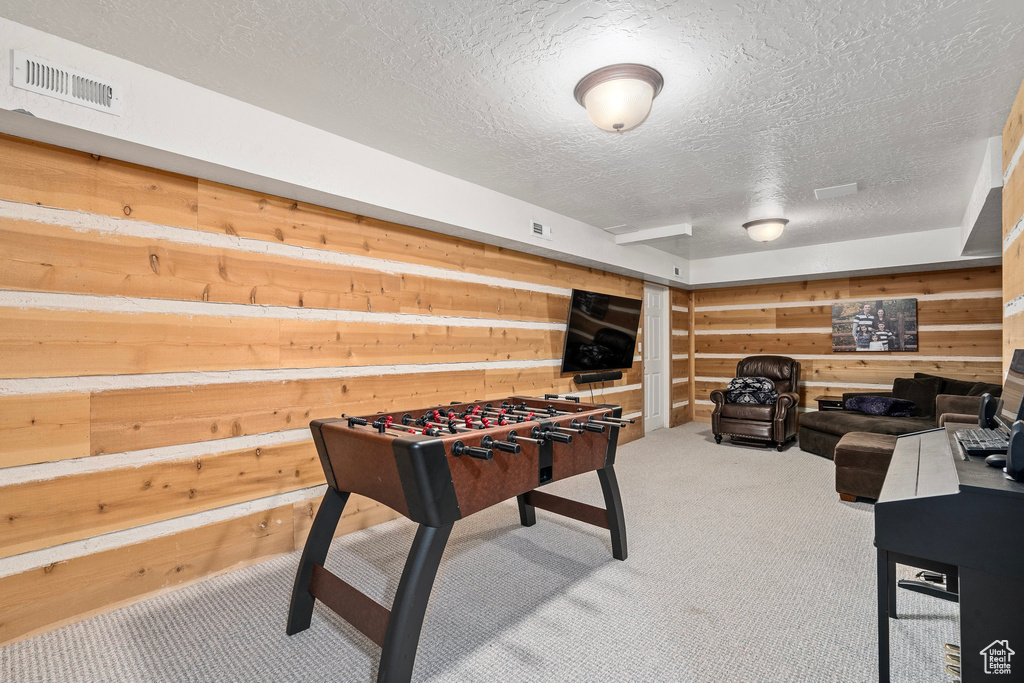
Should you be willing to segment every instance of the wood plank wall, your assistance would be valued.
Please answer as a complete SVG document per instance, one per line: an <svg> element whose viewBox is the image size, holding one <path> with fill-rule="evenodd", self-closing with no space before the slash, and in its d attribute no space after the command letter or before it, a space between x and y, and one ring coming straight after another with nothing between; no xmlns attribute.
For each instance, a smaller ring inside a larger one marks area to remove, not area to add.
<svg viewBox="0 0 1024 683"><path fill-rule="evenodd" d="M816 409L815 396L853 391L889 390L895 377L910 377L915 372L1001 383L1001 268L995 267L843 278L692 291L693 309L695 419L709 423L713 407L708 396L713 389L724 386L735 374L736 363L745 356L764 353L791 356L801 361L801 410ZM837 301L904 297L918 298L919 351L915 353L831 353L831 304Z"/></svg>
<svg viewBox="0 0 1024 683"><path fill-rule="evenodd" d="M1015 349L1024 347L1024 258L1022 254L1024 242L1020 235L1024 230L1024 171L1021 159L1024 148L1024 84L1021 85L1002 134L1004 183L1002 193L1003 275L1003 370L1007 369Z"/></svg>
<svg viewBox="0 0 1024 683"><path fill-rule="evenodd" d="M692 381L691 366L693 338L690 332L692 328L693 309L690 291L670 287L671 315L671 401L670 428L692 421L694 404L694 385Z"/></svg>
<svg viewBox="0 0 1024 683"><path fill-rule="evenodd" d="M323 477L307 428L309 419L465 400L572 391L571 377L558 374L570 288L575 287L642 298L642 281L7 136L0 138L0 645L141 597L301 547L322 491ZM625 414L642 414L642 368L639 358L623 379L597 390L597 400L623 405ZM393 518L397 513L359 497L347 508L342 533ZM623 433L623 442L644 434L641 423Z"/></svg>

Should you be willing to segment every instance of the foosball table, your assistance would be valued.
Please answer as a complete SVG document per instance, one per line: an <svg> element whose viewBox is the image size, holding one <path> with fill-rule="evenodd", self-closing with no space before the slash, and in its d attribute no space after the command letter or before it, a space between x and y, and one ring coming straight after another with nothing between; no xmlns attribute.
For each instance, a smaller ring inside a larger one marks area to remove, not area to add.
<svg viewBox="0 0 1024 683"><path fill-rule="evenodd" d="M516 496L522 526L536 524L536 507L610 530L613 557L624 561L627 556L626 533L619 491L613 467L619 431L635 421L623 419L620 406L579 403L578 397L547 395L543 399L517 396L489 402L461 403L425 409L312 421L310 426L328 486L301 555L291 599L286 630L289 636L309 628L316 599L335 611L382 648L378 682L410 681L427 603L445 545L456 521ZM419 524L390 611L323 567L346 501L353 492L376 500ZM604 509L539 491L544 484L596 470L606 504Z"/></svg>

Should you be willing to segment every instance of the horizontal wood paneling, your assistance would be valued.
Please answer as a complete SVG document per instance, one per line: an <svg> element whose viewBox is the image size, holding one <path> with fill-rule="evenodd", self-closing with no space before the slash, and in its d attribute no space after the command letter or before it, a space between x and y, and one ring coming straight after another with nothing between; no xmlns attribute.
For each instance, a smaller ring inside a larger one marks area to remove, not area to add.
<svg viewBox="0 0 1024 683"><path fill-rule="evenodd" d="M561 377L556 366L518 369L498 369L355 377L350 378L256 383L242 383L118 390L93 394L91 410L91 449L93 454L119 452L305 427L310 420L348 414L418 408L449 403L455 397L485 400L511 394L534 395L575 391L571 376ZM607 386L638 383L643 380L639 362L620 380Z"/></svg>
<svg viewBox="0 0 1024 683"><path fill-rule="evenodd" d="M711 390L724 387L742 356L761 354L796 356L801 364L801 380L821 385L801 388L801 406L815 408L814 396L849 391L872 391L856 385L878 385L878 390L887 390L896 377L909 377L918 372L978 381L1002 382L998 364L991 360L1003 352L995 348L1001 339L1002 329L970 329L1000 324L1003 310L998 296L976 294L1000 291L1002 274L999 267L978 268L831 279L695 291L695 312L693 376L721 380L693 382L695 401L706 401ZM917 352L832 354L832 300L905 298L918 298L919 343ZM694 405L695 420L710 421L711 406ZM731 354L734 358L707 358L703 354ZM931 326L957 326L952 329L927 329ZM920 360L920 356L933 356L939 360ZM803 355L822 356L810 359L798 358ZM923 296L936 296L935 300L919 298ZM744 306L722 310L722 306Z"/></svg>
<svg viewBox="0 0 1024 683"><path fill-rule="evenodd" d="M896 377L911 377L917 372L960 379L994 383L1002 383L1000 363L996 361L951 360L933 361L907 360L904 354L883 359L800 359L802 381L827 382L845 382L857 384L879 384L890 385ZM734 377L738 359L708 358L698 357L695 362L695 375L699 377L714 377L729 378Z"/></svg>
<svg viewBox="0 0 1024 683"><path fill-rule="evenodd" d="M524 254L514 251L280 198L200 180L199 185L199 229L212 232L419 264L479 274L515 274L515 278L529 282L568 288L579 287L642 299L642 283L634 279L567 263Z"/></svg>
<svg viewBox="0 0 1024 683"><path fill-rule="evenodd" d="M643 284L636 279L74 152L1 136L0 200L23 202L18 219L0 218L0 290L8 291L0 315L0 377L12 391L61 390L61 394L0 396L0 468L40 463L40 467L8 473L0 493L0 564L15 567L15 555L34 551L55 558L57 546L88 554L88 545L62 545L103 536L110 543L134 543L0 579L0 643L301 546L319 502L275 497L323 482L319 461L306 435L310 418L401 409L415 410L456 400L578 391L578 387L547 363L561 354L563 331L519 326L521 322L565 323L570 286L641 298ZM604 384L595 399L643 414L642 365L638 360L621 381ZM341 519L343 532L393 518L397 512L355 496ZM301 380L317 368L407 365L415 372ZM248 514L230 505L265 499L284 501L268 513ZM283 430L299 430L298 443L256 445ZM181 530L168 536L135 543L158 522ZM643 436L643 418L620 432L620 444ZM475 363L472 370L429 372L440 363ZM448 317L486 319L482 326L455 325ZM123 455L64 464L55 461L112 453ZM187 526L225 515L238 517L189 530ZM240 444L220 441L231 436L252 436ZM495 360L528 367L492 367ZM364 319L368 322L337 322L322 318Z"/></svg>
<svg viewBox="0 0 1024 683"><path fill-rule="evenodd" d="M403 363L477 362L499 360L549 360L560 356L564 335L562 331L513 328L415 325L174 315L105 313L0 308L0 377L49 377L282 368L343 367Z"/></svg>
<svg viewBox="0 0 1024 683"><path fill-rule="evenodd" d="M149 314L123 314L31 309L0 308L0 377L46 377L221 370L243 368L280 368L280 333L278 321L254 318L228 318Z"/></svg>
<svg viewBox="0 0 1024 683"><path fill-rule="evenodd" d="M691 360L688 355L686 358L674 359L671 362L671 375L673 379L678 378L690 378L690 370Z"/></svg>
<svg viewBox="0 0 1024 683"><path fill-rule="evenodd" d="M394 312L524 320L562 323L567 319L568 296L416 275L383 272L366 268L340 267L311 261L259 253L96 232L0 217L0 289L180 300L379 312Z"/></svg>
<svg viewBox="0 0 1024 683"><path fill-rule="evenodd" d="M695 344L697 353L727 353L791 355L796 354L827 354L832 352L832 336L830 332L776 334L697 334ZM1001 330L987 330L919 331L918 352L923 355L976 356L998 356L1001 352ZM900 352L901 357L909 352Z"/></svg>
<svg viewBox="0 0 1024 683"><path fill-rule="evenodd" d="M0 199L140 220L174 226L195 228L197 223L197 179L13 137L2 134L0 141L4 161L0 166Z"/></svg>
<svg viewBox="0 0 1024 683"><path fill-rule="evenodd" d="M357 494L350 494L334 535L337 537L387 521L401 517L401 514L373 500ZM298 549L303 547L321 503L320 497L293 504L293 523L294 547Z"/></svg>
<svg viewBox="0 0 1024 683"><path fill-rule="evenodd" d="M1003 188L1002 195L1002 233L1004 240L1016 226L1024 215L1024 170L1020 170L1020 164L1008 178Z"/></svg>
<svg viewBox="0 0 1024 683"><path fill-rule="evenodd" d="M12 467L26 464L84 457L89 455L90 397L88 393L59 393L54 394L0 397L0 468Z"/></svg>
<svg viewBox="0 0 1024 683"><path fill-rule="evenodd" d="M1024 135L1024 83L1018 91L1004 127L1002 135L1002 168L1005 173Z"/></svg>
<svg viewBox="0 0 1024 683"><path fill-rule="evenodd" d="M739 305L753 305L783 302L800 302L843 299L912 297L916 295L999 290L1001 286L1001 272L998 266L991 267L843 278L698 290L693 291L694 305L699 308Z"/></svg>
<svg viewBox="0 0 1024 683"><path fill-rule="evenodd" d="M817 306L769 307L750 309L738 309L694 312L699 330L773 329L831 327L832 321L832 305ZM917 304L919 325L984 324L1000 323L1002 316L1001 298L996 296L987 298L974 298L950 300L919 300Z"/></svg>
<svg viewBox="0 0 1024 683"><path fill-rule="evenodd" d="M292 506L288 505L119 548L76 558L0 579L0 595L6 596L0 603L0 644L109 608L176 585L184 584L225 569L242 566L291 551L293 547Z"/></svg>
<svg viewBox="0 0 1024 683"><path fill-rule="evenodd" d="M348 323L281 320L281 367L320 367L388 364L396 362L409 363L472 362L503 360L550 360L561 356L564 339L563 331L493 327L475 327Z"/></svg>
<svg viewBox="0 0 1024 683"><path fill-rule="evenodd" d="M107 533L324 483L324 476L312 439L300 442L246 449L174 461L67 476L0 487L0 558Z"/></svg>
<svg viewBox="0 0 1024 683"><path fill-rule="evenodd" d="M1024 312L1007 317L1004 321L1003 356L1003 362L1004 370L1008 368L1015 349L1024 348Z"/></svg>
<svg viewBox="0 0 1024 683"><path fill-rule="evenodd" d="M1016 226L1024 210L1024 159L1020 159L1004 185L1002 192L1002 209L1004 241ZM1008 306L1024 293L1024 256L1021 252L1024 247L1024 241L1018 236L1003 253L1003 306ZM1019 90L1003 130L1002 145L1004 174L1005 174L1024 137L1024 83ZM1003 322L1002 358L1004 371L1008 369L1015 349L1024 348L1024 314L1011 312L1016 308L1010 308L1006 313L1011 313Z"/></svg>
<svg viewBox="0 0 1024 683"><path fill-rule="evenodd" d="M683 401L689 401L690 383L688 382L680 382L671 384L670 399L672 404Z"/></svg>

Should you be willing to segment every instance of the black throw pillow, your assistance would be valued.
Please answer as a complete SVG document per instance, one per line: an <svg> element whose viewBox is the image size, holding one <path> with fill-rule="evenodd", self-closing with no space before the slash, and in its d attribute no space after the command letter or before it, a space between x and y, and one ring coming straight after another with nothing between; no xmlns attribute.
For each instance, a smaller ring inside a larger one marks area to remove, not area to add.
<svg viewBox="0 0 1024 683"><path fill-rule="evenodd" d="M915 405L912 412L914 417L934 417L936 396L940 393L943 383L942 379L937 377L930 377L926 378L898 378L893 381L892 397L912 401Z"/></svg>

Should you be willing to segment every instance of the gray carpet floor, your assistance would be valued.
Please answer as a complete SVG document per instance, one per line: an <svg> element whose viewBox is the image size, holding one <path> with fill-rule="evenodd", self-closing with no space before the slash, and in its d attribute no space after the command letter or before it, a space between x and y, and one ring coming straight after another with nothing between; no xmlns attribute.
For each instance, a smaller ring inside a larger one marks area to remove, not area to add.
<svg viewBox="0 0 1024 683"><path fill-rule="evenodd" d="M456 523L432 593L416 662L414 680L486 681L877 681L873 515L871 504L840 502L834 490L833 463L790 446L785 452L713 443L708 425L690 423L621 447L616 465L626 514L630 558L622 563L611 558L607 532L539 510L535 527L521 528L513 500ZM318 604L310 630L289 638L283 632L297 552L0 649L0 681L369 681L375 678L379 649L352 627ZM892 623L894 681L949 681L940 664L942 642L958 642L956 606L900 590L901 619ZM401 518L336 540L326 566L387 606L391 601L416 527ZM552 492L603 506L596 475L585 475L547 487Z"/></svg>

